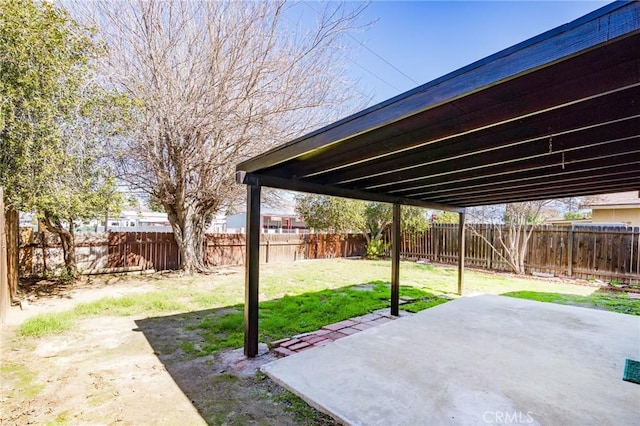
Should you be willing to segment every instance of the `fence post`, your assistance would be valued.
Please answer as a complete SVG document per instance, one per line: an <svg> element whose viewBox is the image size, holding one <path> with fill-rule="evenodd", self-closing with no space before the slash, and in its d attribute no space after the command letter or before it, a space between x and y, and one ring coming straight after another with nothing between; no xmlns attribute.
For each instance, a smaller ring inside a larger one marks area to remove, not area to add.
<svg viewBox="0 0 640 426"><path fill-rule="evenodd" d="M574 229L572 224L568 231L567 252L567 275L572 278L573 274L572 265L573 263L573 256L574 234Z"/></svg>
<svg viewBox="0 0 640 426"><path fill-rule="evenodd" d="M270 250L270 241L268 238L266 242L266 246L265 263L269 264Z"/></svg>
<svg viewBox="0 0 640 426"><path fill-rule="evenodd" d="M0 186L0 326L3 326L6 320L6 313L10 304L10 293L8 285L7 256L7 243L5 231L5 218L4 213L3 190Z"/></svg>
<svg viewBox="0 0 640 426"><path fill-rule="evenodd" d="M439 257L438 254L438 246L437 241L438 243L439 239L437 235L439 227L434 226L431 235L431 243L433 255L433 262L437 262Z"/></svg>
<svg viewBox="0 0 640 426"><path fill-rule="evenodd" d="M494 229L492 225L488 225L488 239L493 247L494 245L495 247L494 240ZM493 268L494 248L490 247L489 248L489 265L488 269L490 270L494 269Z"/></svg>

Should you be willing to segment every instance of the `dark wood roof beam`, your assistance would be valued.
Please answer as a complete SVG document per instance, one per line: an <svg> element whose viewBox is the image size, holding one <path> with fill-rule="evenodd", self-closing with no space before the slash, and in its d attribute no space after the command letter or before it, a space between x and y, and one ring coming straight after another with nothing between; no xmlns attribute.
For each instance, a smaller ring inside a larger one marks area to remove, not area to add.
<svg viewBox="0 0 640 426"><path fill-rule="evenodd" d="M627 147L618 147L618 152L599 155L593 154L581 159L567 159L565 154L565 162L562 161L562 153L554 153L555 159L552 161L541 162L533 164L516 164L506 169L497 168L493 171L489 170L483 170L482 173L472 173L464 177L455 179L456 184L472 181L479 177L491 179L494 181L501 180L505 177L512 176L516 179L523 173L534 171L540 175L557 171L563 171L580 170L584 168L589 168L594 166L604 159L625 157L630 156L636 156L640 155L640 138L636 137L634 141L636 149L630 149ZM406 197L419 197L425 195L430 194L430 191L425 191L402 195ZM435 182L440 183L453 183L453 180L443 179Z"/></svg>
<svg viewBox="0 0 640 426"><path fill-rule="evenodd" d="M274 166L319 149L325 149L349 138L387 126L408 117L493 86L501 82L509 81L596 48L630 36L637 25L637 7L632 4L614 3L569 24L554 29L497 53L373 107L367 109L239 164L236 169L252 172Z"/></svg>
<svg viewBox="0 0 640 426"><path fill-rule="evenodd" d="M572 100L568 102L506 119L439 138L426 141L404 148L389 151L376 155L370 155L363 159L343 164L312 173L307 173L298 177L308 178L330 173L347 168L358 166L362 166L364 163L373 162L389 156L404 153L412 155L414 150L418 150L427 146L455 139L464 138L469 140L471 135L479 132L491 130L510 124L518 125L527 119L553 112L583 103L598 100L605 97L618 94L624 96L626 91L636 88L640 88L640 81L632 84L582 98ZM381 176L390 173L396 172L399 170L387 170L381 167L376 164L376 168L382 168L384 170L376 174L371 175L371 177ZM350 179L341 179L334 183L341 184L345 184L360 180L360 176ZM408 167L402 170L407 170L419 166L418 165ZM391 146L396 145L397 140L389 144ZM620 113L614 111L617 115L619 117ZM414 136L409 136L409 138L414 138ZM636 110L639 106L635 106Z"/></svg>
<svg viewBox="0 0 640 426"><path fill-rule="evenodd" d="M638 184L634 185L622 185L600 186L592 186L570 191L568 190L552 193L540 194L536 196L518 196L508 197L506 196L502 197L498 194L495 198L490 198L483 200L478 200L472 201L464 199L464 207L469 207L510 203L532 201L537 200L558 199L579 196L584 196L602 194L617 192L624 192L638 189Z"/></svg>
<svg viewBox="0 0 640 426"><path fill-rule="evenodd" d="M640 161L635 161L629 170L617 165L613 168L606 168L597 172L592 169L589 171L581 170L568 173L561 172L548 174L533 178L517 179L513 179L487 185L481 189L477 186L474 187L465 185L464 189L456 189L434 190L429 192L430 196L437 197L454 197L458 198L467 195L476 195L488 193L492 193L496 191L511 191L517 189L522 189L544 187L561 181L567 183L576 182L580 182L591 179L604 179L631 176L636 178L640 177L640 170L638 167Z"/></svg>
<svg viewBox="0 0 640 426"><path fill-rule="evenodd" d="M322 185L310 182L293 179L285 179L273 176L250 173L239 171L236 174L236 183L256 185L302 192L320 194L353 199L358 199L362 200L414 206L431 209L457 212L462 214L465 208L458 206L445 204L388 195L383 193L368 192L346 189L338 187Z"/></svg>
<svg viewBox="0 0 640 426"><path fill-rule="evenodd" d="M455 202L463 198L467 201L475 202L486 199L493 199L497 197L510 197L514 195L529 197L535 197L545 193L565 190L569 191L582 189L595 186L599 187L608 186L606 187L625 185L637 183L640 177L640 173L636 173L630 176L609 177L599 179L597 185L594 185L592 180L584 179L576 182L568 183L564 180L550 181L545 185L527 189L506 187L501 190L499 189L487 193L474 195L466 195L463 197L450 196L442 197L433 197L444 203Z"/></svg>
<svg viewBox="0 0 640 426"><path fill-rule="evenodd" d="M625 161L621 162L619 156L607 159L601 159L596 166L574 170L564 170L560 169L552 173L540 174L539 169L533 169L521 172L508 179L501 179L497 181L491 177L475 176L466 181L466 184L462 186L458 185L459 182L451 181L441 181L421 187L426 192L416 192L405 194L398 194L396 195L411 197L434 193L440 189L451 190L463 190L467 188L471 190L488 186L521 182L525 182L529 180L543 179L546 176L552 177L563 175L569 175L582 172L591 173L608 173L608 171L620 169L625 170L630 168L634 169L640 165L640 159L636 159L629 161Z"/></svg>
<svg viewBox="0 0 640 426"><path fill-rule="evenodd" d="M532 157L549 154L549 147L554 151L568 151L581 148L584 140L588 140L602 144L613 143L632 137L636 137L640 128L640 114L630 117L549 134L528 139L513 142L493 148L481 149L470 152L464 149L460 155L438 159L411 167L411 174L405 170L396 172L389 172L384 180L380 176L367 175L360 184L368 189L375 189L401 185L421 181L424 177L424 170L429 170L429 174L436 174L441 170L456 169L450 165L461 165L467 167L474 165L490 165L494 159L502 159L503 161L516 160L520 157ZM470 148L475 145L474 141L467 141ZM341 184L351 183L353 182L341 182ZM390 192L398 189L390 188Z"/></svg>
<svg viewBox="0 0 640 426"><path fill-rule="evenodd" d="M391 187L410 182L434 180L455 179L459 175L476 175L481 174L492 177L491 170L506 170L516 172L533 168L556 166L560 165L564 166L574 163L601 157L602 151L606 150L607 155L618 153L627 153L632 147L627 146L624 142L637 143L640 134L613 140L594 143L578 147L549 152L547 141L546 146L537 144L527 149L511 151L499 157L495 156L485 155L474 157L467 163L462 163L458 169L449 165L444 165L440 168L427 168L421 171L422 176L397 182L391 181L389 183L366 187L365 190L378 190L384 187ZM399 189L387 188L387 192L394 193L405 191L410 188ZM537 150L539 154L530 154L531 150ZM421 186L414 186L413 189L419 189Z"/></svg>
<svg viewBox="0 0 640 426"><path fill-rule="evenodd" d="M438 139L485 125L498 117L517 116L574 100L577 95L586 96L604 92L640 81L640 60L637 54L631 56L632 49L620 50L616 56L610 52L601 56L592 51L578 59L537 71L535 77L539 84L532 83L524 78L491 87L480 93L474 94L408 118L388 128L383 128L371 134L363 134L345 141L327 150L321 150L308 155L303 155L282 165L291 175L304 176L339 166L344 166L367 157L393 151L399 148L411 147L422 141ZM576 78L576 67L582 70ZM637 39L640 44L640 35Z"/></svg>

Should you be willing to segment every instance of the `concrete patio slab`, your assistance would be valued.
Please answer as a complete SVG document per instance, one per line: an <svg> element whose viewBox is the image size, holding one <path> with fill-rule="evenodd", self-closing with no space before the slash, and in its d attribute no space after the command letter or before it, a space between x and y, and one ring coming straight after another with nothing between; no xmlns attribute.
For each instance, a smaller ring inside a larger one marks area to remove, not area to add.
<svg viewBox="0 0 640 426"><path fill-rule="evenodd" d="M640 385L622 381L625 358L640 360L640 317L582 308L530 301L498 296L483 295L463 298L412 315L276 361L261 367L266 374L310 403L345 424L362 425L468 425L495 424L572 425L598 424L627 425L640 423Z"/></svg>

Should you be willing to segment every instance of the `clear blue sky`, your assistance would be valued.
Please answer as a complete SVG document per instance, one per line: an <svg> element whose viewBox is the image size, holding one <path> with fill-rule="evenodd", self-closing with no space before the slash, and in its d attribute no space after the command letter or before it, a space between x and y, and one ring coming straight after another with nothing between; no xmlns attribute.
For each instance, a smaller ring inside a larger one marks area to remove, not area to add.
<svg viewBox="0 0 640 426"><path fill-rule="evenodd" d="M364 22L377 21L368 31L354 34L355 38L391 63L420 84L425 83L480 59L570 21L606 5L611 1L373 1L365 12L363 18ZM353 76L360 79L364 92L374 96L368 104L372 105L418 86L365 49L358 46L353 60L395 87L391 87L351 62Z"/></svg>

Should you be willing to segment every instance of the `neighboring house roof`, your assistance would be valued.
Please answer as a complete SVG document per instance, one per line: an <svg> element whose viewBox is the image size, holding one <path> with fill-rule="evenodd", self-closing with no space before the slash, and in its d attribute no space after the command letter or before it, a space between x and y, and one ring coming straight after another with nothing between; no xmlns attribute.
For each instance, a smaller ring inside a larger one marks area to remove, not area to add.
<svg viewBox="0 0 640 426"><path fill-rule="evenodd" d="M589 197L583 201L582 206L594 209L614 208L640 208L640 191L627 191L629 192L624 192L600 195Z"/></svg>

